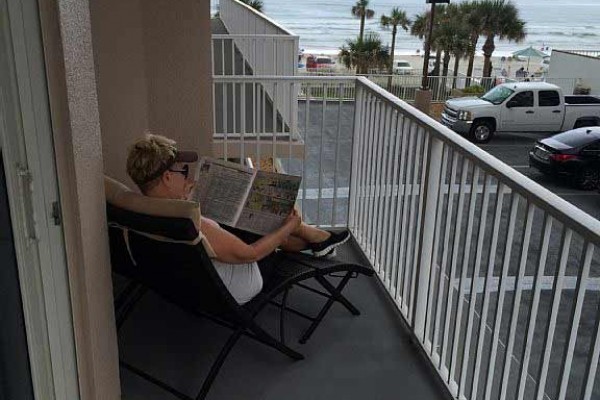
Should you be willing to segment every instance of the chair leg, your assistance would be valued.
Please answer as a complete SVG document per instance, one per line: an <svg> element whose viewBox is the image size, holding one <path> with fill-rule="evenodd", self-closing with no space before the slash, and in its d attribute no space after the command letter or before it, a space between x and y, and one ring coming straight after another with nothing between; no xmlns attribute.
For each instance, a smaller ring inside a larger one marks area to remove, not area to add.
<svg viewBox="0 0 600 400"><path fill-rule="evenodd" d="M351 313L356 316L360 315L360 311L348 300L341 293L343 288L346 284L352 275L352 272L348 271L343 279L344 285L339 284L337 288L334 286L322 276L317 276L316 278L319 283L329 292L334 299L342 304Z"/></svg>
<svg viewBox="0 0 600 400"><path fill-rule="evenodd" d="M288 287L284 292L282 297L282 301L280 307L280 322L279 327L280 339L281 343L285 345L285 315L287 303L287 299L289 292L290 288Z"/></svg>
<svg viewBox="0 0 600 400"><path fill-rule="evenodd" d="M324 287L330 291L332 295L321 309L314 322L309 326L300 339L298 343L305 344L314 332L335 301L339 301L347 307L350 305L349 311L353 309L358 313L358 311L340 294L341 292L348 282L350 278L350 273L348 273L336 287L330 284L327 280L320 276L315 277ZM344 304L340 299L340 298L344 299L349 305Z"/></svg>
<svg viewBox="0 0 600 400"><path fill-rule="evenodd" d="M305 357L300 353L292 349L274 338L268 333L259 326L252 322L252 326L248 327L252 332L254 334L252 338L268 346L278 350L289 357L296 360L301 360Z"/></svg>
<svg viewBox="0 0 600 400"><path fill-rule="evenodd" d="M224 363L226 358L232 349L243 333L245 331L242 329L237 329L229 338L217 357L204 381L201 389L195 399L198 400L203 400L206 396L220 369Z"/></svg>

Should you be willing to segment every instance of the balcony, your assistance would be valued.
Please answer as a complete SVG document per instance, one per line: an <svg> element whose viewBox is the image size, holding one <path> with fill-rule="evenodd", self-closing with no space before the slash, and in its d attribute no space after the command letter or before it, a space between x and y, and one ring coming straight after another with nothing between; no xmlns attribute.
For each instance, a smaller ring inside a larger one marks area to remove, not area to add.
<svg viewBox="0 0 600 400"><path fill-rule="evenodd" d="M213 149L217 157L271 159L288 173L303 176L299 202L304 220L323 227L348 228L355 238L340 257L372 265L378 275L373 280L357 279L349 285L347 294L363 312L359 318L350 317L342 307L332 310L309 344L295 346L308 357L295 363L252 342L242 341L230 356L209 393L208 399L330 399L393 399L406 396L416 399L599 399L598 366L600 355L600 256L596 249L600 242L600 223L381 88L384 84L357 77L301 77L296 74L297 37L273 21L234 0L221 0L220 17L213 25ZM209 322L192 318L149 294L122 328L119 347L123 357L183 392L195 394L226 334ZM122 370L124 399L168 399L168 392ZM313 298L294 292L295 306L308 310L316 308ZM305 321L289 318L288 335L297 338ZM274 311L261 316L267 324L276 322Z"/></svg>
<svg viewBox="0 0 600 400"><path fill-rule="evenodd" d="M215 124L223 156L269 157L277 161L289 173L304 176L299 201L305 221L324 227L349 227L356 240L344 256L371 263L378 275L375 281L360 279L352 284L348 295L363 309L363 316L351 319L341 308L334 312L309 344L299 348L308 355L305 361L292 363L249 342L239 347L219 375L209 398L329 398L336 395L347 399L396 398L404 392L415 398L505 399L598 399L597 368L600 351L599 323L600 259L596 248L600 243L600 222L540 186L364 78L342 77L294 77L214 76L214 89L232 97L220 114L224 121L246 121L247 110L260 110L260 123ZM120 350L185 392L194 393L222 336L214 326L187 317L150 297L125 325ZM284 101L297 105L296 125L287 126L263 121L277 121L277 112L260 106L265 97L232 95L247 87L278 87L291 95ZM161 390L124 372L124 394L132 398L166 398ZM293 151L293 137L299 137L303 144L302 152ZM291 321L290 330L298 333L301 321ZM299 297L297 301L304 306L310 301Z"/></svg>

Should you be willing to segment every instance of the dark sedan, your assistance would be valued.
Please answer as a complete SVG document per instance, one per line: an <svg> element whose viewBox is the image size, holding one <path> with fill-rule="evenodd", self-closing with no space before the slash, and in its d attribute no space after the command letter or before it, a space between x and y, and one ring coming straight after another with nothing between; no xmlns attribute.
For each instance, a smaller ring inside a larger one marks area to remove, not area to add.
<svg viewBox="0 0 600 400"><path fill-rule="evenodd" d="M564 132L538 141L529 154L529 162L531 166L546 174L558 176L562 175L572 177L576 186L586 190L591 190L598 186L600 166L600 127L586 127Z"/></svg>

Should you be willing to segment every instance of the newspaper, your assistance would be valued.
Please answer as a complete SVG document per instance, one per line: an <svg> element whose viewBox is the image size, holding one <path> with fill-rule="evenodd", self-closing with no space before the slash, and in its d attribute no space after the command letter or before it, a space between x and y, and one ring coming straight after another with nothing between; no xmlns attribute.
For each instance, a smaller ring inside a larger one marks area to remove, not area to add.
<svg viewBox="0 0 600 400"><path fill-rule="evenodd" d="M256 170L239 164L211 158L202 158L199 163L196 178L196 187L192 198L201 204L202 215L223 224L240 229L262 235L269 233L281 226L294 207L301 181L301 177L271 172Z"/></svg>

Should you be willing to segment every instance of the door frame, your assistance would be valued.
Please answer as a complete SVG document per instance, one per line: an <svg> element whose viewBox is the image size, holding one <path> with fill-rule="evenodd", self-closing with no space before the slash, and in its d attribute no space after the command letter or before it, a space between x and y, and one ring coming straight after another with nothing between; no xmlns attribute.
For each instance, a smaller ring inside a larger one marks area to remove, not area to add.
<svg viewBox="0 0 600 400"><path fill-rule="evenodd" d="M70 294L63 232L60 220L59 199L46 76L37 0L0 0L0 64L4 73L0 75L0 139L3 150L11 217L23 307L34 395L36 399L52 400L65 399L80 399Z"/></svg>

